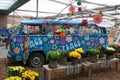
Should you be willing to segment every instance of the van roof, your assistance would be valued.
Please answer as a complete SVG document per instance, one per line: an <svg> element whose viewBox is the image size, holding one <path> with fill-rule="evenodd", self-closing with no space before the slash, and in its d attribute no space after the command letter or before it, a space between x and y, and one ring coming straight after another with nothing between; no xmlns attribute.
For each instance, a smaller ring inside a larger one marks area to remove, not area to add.
<svg viewBox="0 0 120 80"><path fill-rule="evenodd" d="M33 20L25 20L20 23L27 24L45 24L47 22L51 24L57 24L55 25L60 24L74 24L72 25L76 24L80 24L82 22L71 20L50 20L44 19L46 20L40 20L37 19ZM96 24L93 22L89 22L89 24Z"/></svg>

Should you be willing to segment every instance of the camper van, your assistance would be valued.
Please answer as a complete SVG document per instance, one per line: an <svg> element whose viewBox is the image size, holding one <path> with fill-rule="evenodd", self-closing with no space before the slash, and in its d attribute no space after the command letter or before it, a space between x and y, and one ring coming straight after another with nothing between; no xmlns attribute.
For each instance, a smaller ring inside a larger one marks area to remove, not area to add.
<svg viewBox="0 0 120 80"><path fill-rule="evenodd" d="M96 26L94 22L88 22L88 26L83 26L80 22L71 20L26 20L21 22L20 27L18 34L13 35L10 44L10 48L8 54L8 58L14 61L23 61L25 64L26 62L29 64L33 67L37 67L42 65L44 64L46 60L46 56L49 51L58 50L58 49L62 50L71 51L77 48L78 48L82 47L84 51L86 51L90 49L95 47L100 46L106 47L108 44L108 36L105 28L98 26Z"/></svg>

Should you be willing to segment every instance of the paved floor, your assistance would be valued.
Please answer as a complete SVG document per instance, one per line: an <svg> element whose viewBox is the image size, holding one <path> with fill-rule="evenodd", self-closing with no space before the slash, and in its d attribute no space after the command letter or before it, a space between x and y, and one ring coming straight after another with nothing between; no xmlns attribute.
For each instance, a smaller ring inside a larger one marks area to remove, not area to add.
<svg viewBox="0 0 120 80"><path fill-rule="evenodd" d="M8 49L5 48L5 46L0 46L0 58L7 58Z"/></svg>

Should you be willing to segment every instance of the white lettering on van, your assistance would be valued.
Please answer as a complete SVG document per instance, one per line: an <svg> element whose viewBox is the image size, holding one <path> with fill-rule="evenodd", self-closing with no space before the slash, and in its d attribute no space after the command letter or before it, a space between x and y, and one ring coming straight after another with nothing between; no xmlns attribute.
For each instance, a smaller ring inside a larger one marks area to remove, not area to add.
<svg viewBox="0 0 120 80"><path fill-rule="evenodd" d="M70 49L74 49L74 47L73 43L70 43Z"/></svg>
<svg viewBox="0 0 120 80"><path fill-rule="evenodd" d="M42 38L38 38L39 45L42 45L43 43L41 39Z"/></svg>
<svg viewBox="0 0 120 80"><path fill-rule="evenodd" d="M30 48L36 47L43 44L43 43L41 39L42 38L37 38L33 40L30 40Z"/></svg>
<svg viewBox="0 0 120 80"><path fill-rule="evenodd" d="M34 42L32 41L30 41L30 48L35 47Z"/></svg>
<svg viewBox="0 0 120 80"><path fill-rule="evenodd" d="M20 44L20 48L23 52L24 49L23 48L23 43Z"/></svg>
<svg viewBox="0 0 120 80"><path fill-rule="evenodd" d="M78 47L81 47L81 45L80 41L73 41L75 42L71 43L64 45L62 45L58 46L62 48L62 50L68 50L66 51L72 50Z"/></svg>

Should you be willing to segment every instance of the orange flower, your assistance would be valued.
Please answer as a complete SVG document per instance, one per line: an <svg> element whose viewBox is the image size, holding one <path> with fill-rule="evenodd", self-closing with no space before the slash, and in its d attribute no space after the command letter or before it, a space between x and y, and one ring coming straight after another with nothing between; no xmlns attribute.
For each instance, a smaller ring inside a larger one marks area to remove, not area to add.
<svg viewBox="0 0 120 80"><path fill-rule="evenodd" d="M14 49L14 53L17 54L19 54L20 50L20 48L16 47Z"/></svg>

